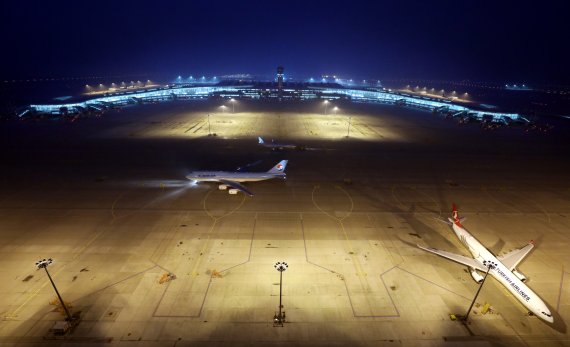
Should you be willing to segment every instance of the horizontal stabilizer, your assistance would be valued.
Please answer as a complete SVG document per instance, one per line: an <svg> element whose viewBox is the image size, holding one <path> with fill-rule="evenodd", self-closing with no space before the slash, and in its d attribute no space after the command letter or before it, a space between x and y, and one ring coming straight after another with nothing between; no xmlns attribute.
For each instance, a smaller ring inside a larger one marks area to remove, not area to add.
<svg viewBox="0 0 570 347"><path fill-rule="evenodd" d="M513 271L516 267L530 252L534 248L534 244L532 242L522 248L511 251L501 256L496 258L501 261L509 270Z"/></svg>
<svg viewBox="0 0 570 347"><path fill-rule="evenodd" d="M457 220L460 224L468 218L466 217L461 217L457 218ZM448 218L448 220L450 224L450 225L454 224L454 220L452 218Z"/></svg>
<svg viewBox="0 0 570 347"><path fill-rule="evenodd" d="M433 219L439 222L444 223L450 226L453 224L452 222L441 218L435 217L433 217Z"/></svg>
<svg viewBox="0 0 570 347"><path fill-rule="evenodd" d="M456 254L449 252L433 248L425 247L418 245L416 246L424 250L435 254L448 259L475 269L485 272L488 270L484 265L475 259Z"/></svg>

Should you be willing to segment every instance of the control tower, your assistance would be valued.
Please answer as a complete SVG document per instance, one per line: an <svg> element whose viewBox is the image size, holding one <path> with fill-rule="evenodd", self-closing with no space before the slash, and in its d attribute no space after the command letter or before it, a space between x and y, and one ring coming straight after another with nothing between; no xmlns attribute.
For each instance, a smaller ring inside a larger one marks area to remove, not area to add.
<svg viewBox="0 0 570 347"><path fill-rule="evenodd" d="M279 99L281 99L283 94L283 75L284 69L282 66L278 66L277 69L277 73L278 91L278 95Z"/></svg>

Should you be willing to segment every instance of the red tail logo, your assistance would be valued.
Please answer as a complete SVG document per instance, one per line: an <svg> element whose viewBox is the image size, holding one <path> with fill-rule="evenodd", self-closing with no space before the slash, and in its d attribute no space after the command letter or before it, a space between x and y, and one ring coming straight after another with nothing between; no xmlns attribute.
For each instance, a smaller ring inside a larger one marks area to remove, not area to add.
<svg viewBox="0 0 570 347"><path fill-rule="evenodd" d="M455 224L461 227L462 227L460 220L458 216L457 206L453 202L452 209L452 216Z"/></svg>

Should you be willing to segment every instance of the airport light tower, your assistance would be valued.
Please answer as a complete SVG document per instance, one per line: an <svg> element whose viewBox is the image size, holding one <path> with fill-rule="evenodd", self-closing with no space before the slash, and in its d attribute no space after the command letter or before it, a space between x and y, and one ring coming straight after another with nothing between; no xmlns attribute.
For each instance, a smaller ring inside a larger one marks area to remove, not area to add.
<svg viewBox="0 0 570 347"><path fill-rule="evenodd" d="M467 322L470 313L481 290L489 273L491 269L495 268L495 264L489 263L487 265L487 271L484 276L472 302L465 315L466 316L460 316L461 321L466 322Z"/></svg>
<svg viewBox="0 0 570 347"><path fill-rule="evenodd" d="M50 258L46 259L43 259L36 262L36 265L38 269L39 269L43 268L45 271L52 285L65 312L68 321L71 322L73 319L59 292L47 269L48 265L52 264L53 260Z"/></svg>
<svg viewBox="0 0 570 347"><path fill-rule="evenodd" d="M280 280L279 285L280 283L279 304L279 313L275 315L274 316L274 326L279 326L283 327L283 323L285 322L285 312L281 310L283 309L282 300L282 275L284 271L288 268L288 264L285 262L277 262L274 266L276 270L280 273Z"/></svg>
<svg viewBox="0 0 570 347"><path fill-rule="evenodd" d="M283 83L284 73L284 69L282 66L278 66L277 69L277 73L278 91L278 95L279 99L281 99L283 95Z"/></svg>
<svg viewBox="0 0 570 347"><path fill-rule="evenodd" d="M212 136L211 129L210 118L210 114L207 115L208 123L208 136Z"/></svg>

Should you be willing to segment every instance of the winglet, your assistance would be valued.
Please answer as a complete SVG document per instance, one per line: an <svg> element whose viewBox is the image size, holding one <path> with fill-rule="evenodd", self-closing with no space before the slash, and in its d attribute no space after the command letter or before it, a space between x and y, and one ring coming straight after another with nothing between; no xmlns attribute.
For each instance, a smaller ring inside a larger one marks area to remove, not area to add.
<svg viewBox="0 0 570 347"><path fill-rule="evenodd" d="M260 137L258 135L258 144L264 144L264 140Z"/></svg>

